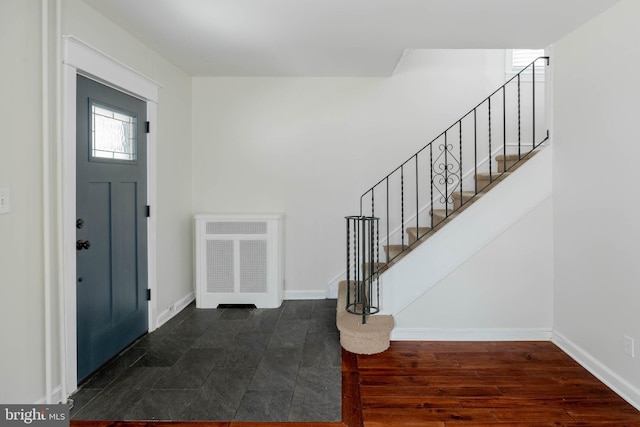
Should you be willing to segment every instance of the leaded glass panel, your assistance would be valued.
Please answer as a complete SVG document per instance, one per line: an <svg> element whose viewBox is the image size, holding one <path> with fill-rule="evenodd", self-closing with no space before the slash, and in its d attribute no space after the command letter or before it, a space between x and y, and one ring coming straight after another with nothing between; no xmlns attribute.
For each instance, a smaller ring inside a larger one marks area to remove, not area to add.
<svg viewBox="0 0 640 427"><path fill-rule="evenodd" d="M112 109L109 107L92 102L91 107L91 158L103 160L101 159L117 160L131 162L137 160L137 117L124 112Z"/></svg>

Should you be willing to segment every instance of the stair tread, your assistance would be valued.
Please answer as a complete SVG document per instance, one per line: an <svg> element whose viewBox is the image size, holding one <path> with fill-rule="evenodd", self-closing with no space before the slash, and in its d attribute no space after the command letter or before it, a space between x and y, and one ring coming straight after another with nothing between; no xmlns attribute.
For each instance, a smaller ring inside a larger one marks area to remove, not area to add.
<svg viewBox="0 0 640 427"><path fill-rule="evenodd" d="M510 172L492 172L491 175L494 179L501 177L510 175L512 173ZM475 176L478 177L487 178L489 177L489 173L487 172L485 173L479 173Z"/></svg>
<svg viewBox="0 0 640 427"><path fill-rule="evenodd" d="M396 244L390 244L388 245L384 245L385 248L394 249L407 249L408 247L408 245Z"/></svg>
<svg viewBox="0 0 640 427"><path fill-rule="evenodd" d="M417 230L417 231L426 232L430 231L431 229L431 227L417 227L419 228L413 227L407 227L406 230L409 231L413 232Z"/></svg>
<svg viewBox="0 0 640 427"><path fill-rule="evenodd" d="M372 264L376 265L381 268L387 265L383 262L379 262L375 263L375 262ZM368 266L369 264L370 263L367 262L363 263L363 266Z"/></svg>
<svg viewBox="0 0 640 427"><path fill-rule="evenodd" d="M458 191L452 193L453 198L454 197L460 197L461 193L463 197L472 197L477 194L474 192L476 191L462 191L462 193Z"/></svg>
<svg viewBox="0 0 640 427"><path fill-rule="evenodd" d="M517 153L510 153L512 154L507 154L506 156L503 154L499 154L495 156L495 160L501 161L505 159L505 157L507 161L520 160L518 159L523 158L529 153L521 153L520 155Z"/></svg>
<svg viewBox="0 0 640 427"><path fill-rule="evenodd" d="M458 214L457 212L453 212L453 209L447 209L449 210L441 209L435 209L432 211L434 215L439 216L447 216L447 218L451 218L457 216ZM448 217L447 215L448 212Z"/></svg>
<svg viewBox="0 0 640 427"><path fill-rule="evenodd" d="M506 156L503 154L497 154L495 157L496 160L502 160L506 157L507 160L520 160L531 157L539 152L539 150L535 149L537 150L529 151L521 151L521 153L520 154L516 153L510 153L506 154Z"/></svg>

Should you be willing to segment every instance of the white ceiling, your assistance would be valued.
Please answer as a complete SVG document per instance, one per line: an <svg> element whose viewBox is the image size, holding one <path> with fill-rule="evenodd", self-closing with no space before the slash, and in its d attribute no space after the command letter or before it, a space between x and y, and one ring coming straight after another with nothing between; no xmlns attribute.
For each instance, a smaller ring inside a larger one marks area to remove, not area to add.
<svg viewBox="0 0 640 427"><path fill-rule="evenodd" d="M405 49L428 48L543 48L614 4L619 0L83 0L192 76L390 76Z"/></svg>

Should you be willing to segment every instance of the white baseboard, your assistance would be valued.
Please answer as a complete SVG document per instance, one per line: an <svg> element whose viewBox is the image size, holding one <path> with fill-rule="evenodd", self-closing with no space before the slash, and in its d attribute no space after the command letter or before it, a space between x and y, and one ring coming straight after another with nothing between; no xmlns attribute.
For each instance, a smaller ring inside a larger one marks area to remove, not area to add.
<svg viewBox="0 0 640 427"><path fill-rule="evenodd" d="M551 330L543 328L525 329L514 329L498 328L494 329L476 328L401 328L395 327L391 334L391 341L494 341L550 341L552 334Z"/></svg>
<svg viewBox="0 0 640 427"><path fill-rule="evenodd" d="M290 290L284 290L284 300L304 300L325 299L330 298L327 290L312 290L308 291Z"/></svg>
<svg viewBox="0 0 640 427"><path fill-rule="evenodd" d="M187 295L176 302L171 306L167 308L157 316L157 327L158 328L175 316L192 302L195 300L195 294L196 293L192 292Z"/></svg>
<svg viewBox="0 0 640 427"><path fill-rule="evenodd" d="M637 409L640 410L640 389L631 384L585 350L570 340L559 332L554 330L551 341L596 377L610 388L617 394Z"/></svg>
<svg viewBox="0 0 640 427"><path fill-rule="evenodd" d="M45 397L40 398L39 400L34 403L34 404L38 405L42 405L50 403L55 404L62 403L66 403L67 398L62 396L62 387L63 386L59 385L52 390L52 402L47 402Z"/></svg>
<svg viewBox="0 0 640 427"><path fill-rule="evenodd" d="M337 299L338 296L339 284L340 281L346 280L346 272L342 272L328 283L327 290L327 298Z"/></svg>
<svg viewBox="0 0 640 427"><path fill-rule="evenodd" d="M192 292L173 304L174 310L167 308L157 316L157 326L158 328L167 322L195 300L195 293ZM284 292L284 299L289 300L305 300L324 299L331 298L326 290L300 291L290 290Z"/></svg>

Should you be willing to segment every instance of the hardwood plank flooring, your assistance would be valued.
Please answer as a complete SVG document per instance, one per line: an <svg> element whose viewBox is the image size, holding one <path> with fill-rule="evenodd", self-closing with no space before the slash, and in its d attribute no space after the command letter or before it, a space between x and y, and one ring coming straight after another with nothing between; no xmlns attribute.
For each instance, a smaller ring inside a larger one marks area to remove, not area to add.
<svg viewBox="0 0 640 427"><path fill-rule="evenodd" d="M548 427L553 426L582 427L640 427L640 412L617 395L553 344L549 342L392 342L390 349L378 355L357 355L342 351L342 423L251 423L229 422L171 422L159 423L145 422L71 421L71 425L77 427L149 427L161 424L174 427L282 427L296 425L311 427L501 427Z"/></svg>
<svg viewBox="0 0 640 427"><path fill-rule="evenodd" d="M550 342L393 342L390 349L379 355L358 355L357 370L359 374L363 427L422 426L548 426L640 426L640 413Z"/></svg>

